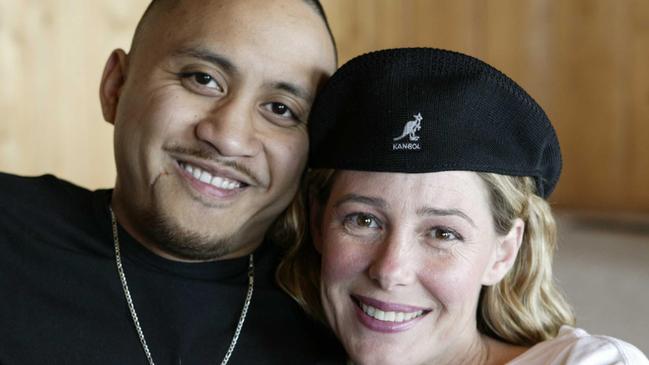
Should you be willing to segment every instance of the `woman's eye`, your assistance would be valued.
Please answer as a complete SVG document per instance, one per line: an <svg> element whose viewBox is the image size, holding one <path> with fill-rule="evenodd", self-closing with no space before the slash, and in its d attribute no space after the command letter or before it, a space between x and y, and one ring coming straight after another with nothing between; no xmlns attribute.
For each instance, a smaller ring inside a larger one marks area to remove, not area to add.
<svg viewBox="0 0 649 365"><path fill-rule="evenodd" d="M461 240L462 238L459 234L452 230L443 228L433 228L431 232L431 235L434 239L442 241L446 241Z"/></svg>
<svg viewBox="0 0 649 365"><path fill-rule="evenodd" d="M380 228L378 220L373 216L369 214L357 213L353 214L349 215L345 218L346 225L352 228L372 228L370 229Z"/></svg>
<svg viewBox="0 0 649 365"><path fill-rule="evenodd" d="M182 78L192 82L193 83L202 88L206 88L216 90L222 92L222 88L216 80L211 75L201 72L189 72L183 73L181 75Z"/></svg>

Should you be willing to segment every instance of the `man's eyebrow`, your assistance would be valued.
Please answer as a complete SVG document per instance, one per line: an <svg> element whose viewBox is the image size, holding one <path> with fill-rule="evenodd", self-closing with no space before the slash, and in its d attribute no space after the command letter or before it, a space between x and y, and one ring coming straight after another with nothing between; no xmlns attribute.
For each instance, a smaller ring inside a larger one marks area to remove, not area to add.
<svg viewBox="0 0 649 365"><path fill-rule="evenodd" d="M272 89L282 90L294 95L295 96L308 102L312 102L314 97L309 91L301 87L291 83L285 82L275 82L271 84Z"/></svg>
<svg viewBox="0 0 649 365"><path fill-rule="evenodd" d="M466 214L460 210L456 209L445 209L429 207L422 207L417 210L417 215L422 216L457 216L465 220L469 223L475 228L477 228L473 220Z"/></svg>
<svg viewBox="0 0 649 365"><path fill-rule="evenodd" d="M373 206L379 208L385 208L387 204L383 199L375 197L371 197L355 194L346 194L340 199L336 203L333 207L337 207L348 202L355 202Z"/></svg>
<svg viewBox="0 0 649 365"><path fill-rule="evenodd" d="M216 52L199 47L191 48L183 48L178 50L174 52L174 56L181 57L190 57L197 58L204 61L211 63L222 68L227 72L231 74L239 73L237 67L226 57Z"/></svg>
<svg viewBox="0 0 649 365"><path fill-rule="evenodd" d="M238 68L226 57L216 52L199 47L186 47L178 50L174 52L174 56L179 57L193 57L213 64L222 68L227 72L231 74L235 74L239 73ZM272 89L285 91L293 95L310 103L314 100L314 95L304 88L292 83L286 82L274 82L270 85Z"/></svg>

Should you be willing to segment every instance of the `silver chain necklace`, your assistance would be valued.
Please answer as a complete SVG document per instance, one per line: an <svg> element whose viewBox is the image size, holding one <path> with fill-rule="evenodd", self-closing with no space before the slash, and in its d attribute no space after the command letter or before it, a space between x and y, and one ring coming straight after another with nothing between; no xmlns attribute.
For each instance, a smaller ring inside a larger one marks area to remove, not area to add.
<svg viewBox="0 0 649 365"><path fill-rule="evenodd" d="M126 301L137 333L143 349L148 361L149 365L155 365L148 347L134 307L133 301L131 297L122 263L121 256L120 245L118 235L117 222L111 206L109 207L112 225L112 231L117 269ZM254 284L254 265L253 254L249 254L248 277L248 288L246 297L237 326L229 347L221 363L223 365L227 364L235 348L243 326L252 297Z"/></svg>

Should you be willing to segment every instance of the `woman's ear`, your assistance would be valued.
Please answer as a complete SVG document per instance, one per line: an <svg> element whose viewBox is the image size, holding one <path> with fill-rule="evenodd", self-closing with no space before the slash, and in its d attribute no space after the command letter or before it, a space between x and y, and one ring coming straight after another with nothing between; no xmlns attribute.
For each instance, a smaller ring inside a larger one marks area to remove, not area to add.
<svg viewBox="0 0 649 365"><path fill-rule="evenodd" d="M119 99L126 77L128 62L128 55L122 49L117 49L112 52L106 63L101 80L100 87L100 100L104 119L111 124L115 123L116 112Z"/></svg>
<svg viewBox="0 0 649 365"><path fill-rule="evenodd" d="M486 270L483 277L482 284L488 286L494 285L501 281L513 266L522 243L525 229L525 222L518 218L514 220L511 230L505 235L499 237L489 265Z"/></svg>
<svg viewBox="0 0 649 365"><path fill-rule="evenodd" d="M309 204L309 221L312 240L315 248L317 252L321 254L322 248L321 221L322 222L321 215L322 217L321 205L317 199L313 197L310 197L308 202Z"/></svg>

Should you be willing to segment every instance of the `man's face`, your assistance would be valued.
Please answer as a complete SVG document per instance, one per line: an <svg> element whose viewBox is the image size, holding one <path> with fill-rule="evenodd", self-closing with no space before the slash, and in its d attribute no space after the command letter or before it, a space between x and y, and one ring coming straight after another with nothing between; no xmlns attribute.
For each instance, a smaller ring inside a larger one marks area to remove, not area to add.
<svg viewBox="0 0 649 365"><path fill-rule="evenodd" d="M185 0L168 9L157 10L143 29L133 53L107 65L102 84L102 102L105 118L115 125L115 150L118 175L112 203L121 223L137 239L155 252L173 259L190 260L206 260L241 256L251 251L259 244L270 225L287 206L295 194L306 160L308 145L305 123L317 88L335 69L334 50L324 23L317 13L301 0L223 0L219 1ZM112 110L110 87L115 90Z"/></svg>

